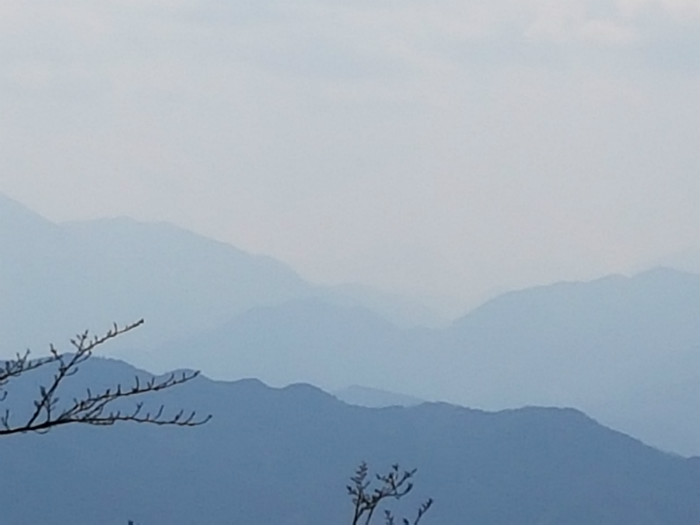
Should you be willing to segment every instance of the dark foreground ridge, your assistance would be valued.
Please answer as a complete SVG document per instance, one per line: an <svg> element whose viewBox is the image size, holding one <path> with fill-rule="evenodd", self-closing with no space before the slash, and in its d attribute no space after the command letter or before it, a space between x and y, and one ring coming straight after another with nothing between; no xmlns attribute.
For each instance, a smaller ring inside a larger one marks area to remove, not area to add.
<svg viewBox="0 0 700 525"><path fill-rule="evenodd" d="M207 425L189 429L122 425L106 429L87 427L58 429L46 435L21 435L0 439L0 455L3 459L0 494L3 522L19 525L89 524L124 525L129 520L145 525L228 524L310 525L348 522L351 510L345 490L347 480L362 459L380 471L397 462L419 469L412 497L393 508L396 515L411 514L422 499L436 499L423 524L470 523L487 524L690 525L700 521L700 458L688 459L660 452L628 436L602 426L575 409L528 408L490 413L444 404L372 409L348 405L308 384L273 389L256 380L217 382L201 377L175 390L162 393L157 402L194 409L215 416ZM95 359L76 378L72 388L79 389L83 380L96 384L131 380L136 370L119 360ZM5 403L22 394L22 384Z"/></svg>

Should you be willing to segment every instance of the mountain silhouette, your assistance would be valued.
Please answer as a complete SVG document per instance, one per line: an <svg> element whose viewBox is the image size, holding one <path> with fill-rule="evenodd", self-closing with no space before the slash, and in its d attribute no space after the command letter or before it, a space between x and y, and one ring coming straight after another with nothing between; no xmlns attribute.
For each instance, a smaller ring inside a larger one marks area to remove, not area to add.
<svg viewBox="0 0 700 525"><path fill-rule="evenodd" d="M4 522L16 524L123 524L130 520L143 524L246 523L304 525L347 522L352 509L344 487L360 460L368 461L371 469L384 472L395 461L408 468L418 468L411 498L391 506L397 515L412 515L420 501L430 496L436 500L424 523L536 524L691 524L700 519L700 461L662 453L628 436L606 428L575 409L531 407L490 413L441 403L374 409L348 405L310 385L298 384L275 390L256 380L222 382L201 378L145 402L214 414L210 424L189 429L120 424L110 428L60 427L48 434L11 436L0 440L4 474L0 494ZM94 358L75 378L74 389L118 381L128 384L134 374L146 374L119 361ZM4 406L13 409L11 394Z"/></svg>
<svg viewBox="0 0 700 525"><path fill-rule="evenodd" d="M700 316L699 276L661 268L630 277L610 276L588 282L561 283L506 293L482 305L445 328L424 328L395 324L377 312L389 310L386 296L352 288L350 296L308 283L279 261L253 254L164 223L143 223L124 218L53 224L10 199L0 196L0 328L5 356L29 348L41 353L51 341L63 350L71 333L147 318L143 328L110 346L109 353L154 371L183 367L199 368L218 379L257 377L276 387L303 381L334 391L353 385L404 393L421 399L440 400L491 410L536 405L577 407L604 423L662 449L686 455L700 455L700 351L696 324Z"/></svg>
<svg viewBox="0 0 700 525"><path fill-rule="evenodd" d="M489 302L444 329L399 328L367 310L328 304L318 299L293 301L246 311L214 329L167 342L148 355L155 362L198 367L219 378L258 377L276 387L302 380L333 391L353 384L405 393L423 399L439 399L492 410L530 405L576 406L607 424L661 448L687 455L700 454L700 425L696 424L700 407L700 357L697 324L700 314L699 277L665 268L630 277L614 276L590 282L556 284L506 294Z"/></svg>

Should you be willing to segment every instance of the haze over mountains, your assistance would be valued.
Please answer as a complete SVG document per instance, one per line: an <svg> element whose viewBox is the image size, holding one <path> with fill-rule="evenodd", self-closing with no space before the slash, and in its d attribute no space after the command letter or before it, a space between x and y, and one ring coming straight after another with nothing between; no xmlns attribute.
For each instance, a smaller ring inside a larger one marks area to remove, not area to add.
<svg viewBox="0 0 700 525"><path fill-rule="evenodd" d="M220 383L204 377L161 394L145 403L165 403L169 409L194 409L214 417L207 425L187 429L124 424L105 429L90 427L60 427L46 435L9 436L0 440L3 474L0 478L0 501L4 521L18 525L103 524L185 525L205 522L225 524L306 524L347 523L352 509L344 487L359 461L368 460L371 470L385 472L393 462L418 470L410 500L389 503L396 515L412 517L420 501L432 496L436 503L423 521L426 525L446 523L588 525L692 525L700 519L700 461L660 452L628 436L602 426L574 409L538 408L485 412L440 403L378 409L350 406L310 385L297 384L275 390L254 379ZM120 361L97 358L83 365L81 372L71 378L64 400L85 388L132 384L134 375L149 376ZM38 384L35 377L26 375L13 388L3 406L15 413L19 404Z"/></svg>
<svg viewBox="0 0 700 525"><path fill-rule="evenodd" d="M42 347L72 326L85 327L103 326L118 319L130 320L139 315L148 318L149 328L141 332L139 344L149 345L200 329L216 326L236 314L257 306L277 304L294 298L320 296L331 302L349 305L367 302L386 312L392 312L395 320L434 315L416 306L386 294L370 293L361 287L343 287L344 293L320 287L303 280L289 267L269 257L253 255L165 223L142 223L126 218L55 224L32 212L20 204L0 194L0 285L7 300L2 302L2 328L7 346L15 347ZM37 307L42 307L42 316L36 316Z"/></svg>
<svg viewBox="0 0 700 525"><path fill-rule="evenodd" d="M255 377L276 386L303 381L334 391L352 384L492 410L526 405L571 406L582 410L597 420L663 449L686 455L700 454L700 350L696 326L700 315L699 276L668 269L656 269L633 277L611 276L586 283L564 283L503 294L443 328L409 327L407 321L396 323L401 301L371 301L371 293L355 294L308 284L286 265L267 257L250 255L235 248L165 224L146 224L122 218L56 225L40 217L10 199L0 198L0 326L5 356L29 346L40 353L51 340L59 345L73 332L87 327L98 331L115 321L124 322L145 316L148 324L127 340L112 347L113 354L155 371L184 367L199 368L212 377L223 379Z"/></svg>
<svg viewBox="0 0 700 525"><path fill-rule="evenodd" d="M662 448L697 455L700 442L697 414L700 409L700 356L697 343L697 321L700 316L698 277L669 270L657 270L633 278L613 277L590 283L566 284L518 292L495 299L443 330L414 329L402 330L363 309L334 307L317 300L303 300L247 311L216 329L155 348L150 358L157 362L196 364L217 377L258 377L277 386L303 380L331 390L350 383L490 409L536 405L577 407L606 423Z"/></svg>

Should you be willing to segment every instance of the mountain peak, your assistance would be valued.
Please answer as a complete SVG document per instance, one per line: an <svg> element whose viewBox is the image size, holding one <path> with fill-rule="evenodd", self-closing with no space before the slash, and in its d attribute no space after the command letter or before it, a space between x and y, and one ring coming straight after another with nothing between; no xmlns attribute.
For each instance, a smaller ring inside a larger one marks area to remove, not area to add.
<svg viewBox="0 0 700 525"><path fill-rule="evenodd" d="M0 238L5 242L11 239L18 240L24 238L30 238L33 236L42 235L47 231L57 229L57 225L49 220L34 212L19 202L0 192Z"/></svg>

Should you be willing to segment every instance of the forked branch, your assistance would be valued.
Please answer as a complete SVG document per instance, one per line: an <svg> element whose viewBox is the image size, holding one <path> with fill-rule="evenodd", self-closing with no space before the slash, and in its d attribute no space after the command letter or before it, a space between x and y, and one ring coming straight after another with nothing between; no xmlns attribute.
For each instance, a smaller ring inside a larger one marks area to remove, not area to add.
<svg viewBox="0 0 700 525"><path fill-rule="evenodd" d="M87 389L85 395L74 399L66 407L59 404L59 392L66 379L79 371L79 366L91 357L95 348L108 341L140 326L145 321L141 320L120 328L116 323L111 329L101 336L92 336L86 331L72 339L73 353L61 353L51 344L49 356L33 360L29 359L29 350L0 365L0 401L5 400L7 393L7 384L14 378L47 365L52 365L56 367L51 379L41 386L29 414L18 423L13 423L10 409L0 416L0 436L28 432L45 432L54 427L74 423L94 425L111 425L117 422L126 421L159 425L194 426L205 424L212 416L198 417L195 411L185 412L181 410L171 416L165 416L164 405L153 411L144 410L144 402L136 402L132 409L115 408L114 402L174 387L194 379L200 372L185 372L169 375L164 378L151 378L144 382L136 377L132 385L125 388L120 383L111 388L96 392Z"/></svg>
<svg viewBox="0 0 700 525"><path fill-rule="evenodd" d="M378 487L372 488L371 483L368 479L368 467L365 461L358 466L354 476L350 478L352 483L346 487L353 504L353 514L352 525L369 525L374 514L385 499L400 499L407 495L413 488L413 484L410 480L416 474L416 469L401 472L397 463L393 465L388 473L384 475L376 474L376 479L379 483ZM434 501L430 498L420 505L416 518L412 522L404 517L402 521L403 525L418 525L422 517L432 505ZM385 525L394 525L394 517L390 510L384 510Z"/></svg>

